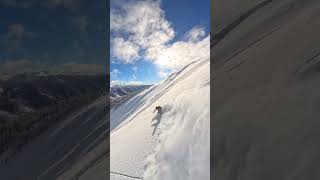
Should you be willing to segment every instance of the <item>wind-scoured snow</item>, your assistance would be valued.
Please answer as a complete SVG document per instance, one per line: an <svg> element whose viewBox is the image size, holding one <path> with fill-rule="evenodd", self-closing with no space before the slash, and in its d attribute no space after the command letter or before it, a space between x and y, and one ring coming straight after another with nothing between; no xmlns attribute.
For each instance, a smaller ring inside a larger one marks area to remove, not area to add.
<svg viewBox="0 0 320 180"><path fill-rule="evenodd" d="M116 180L128 179L167 180L210 179L210 98L210 64L209 55L191 63L172 75L166 80L158 85L152 86L129 100L110 113L111 118L110 161L110 175L111 179ZM153 112L156 106L162 106L162 113Z"/></svg>

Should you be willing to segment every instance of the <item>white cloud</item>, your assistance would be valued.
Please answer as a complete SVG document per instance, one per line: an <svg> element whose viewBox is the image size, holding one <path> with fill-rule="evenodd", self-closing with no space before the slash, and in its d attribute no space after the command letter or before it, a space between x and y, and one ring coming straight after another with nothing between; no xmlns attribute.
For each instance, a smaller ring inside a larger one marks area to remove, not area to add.
<svg viewBox="0 0 320 180"><path fill-rule="evenodd" d="M168 75L168 73L162 70L159 71L159 76L162 78L166 78Z"/></svg>
<svg viewBox="0 0 320 180"><path fill-rule="evenodd" d="M113 37L114 35L113 41L119 41L119 44L113 42L111 52L121 61L125 63L132 62L138 58L149 60L159 66L159 69L164 69L168 68L173 69L181 68L191 62L203 57L208 57L210 52L210 37L206 33L203 27L199 26L196 26L186 33L184 40L172 42L175 36L175 32L170 23L165 17L165 13L161 8L161 1L143 0L145 1L131 1L111 10L111 30ZM162 76L165 74L159 72Z"/></svg>
<svg viewBox="0 0 320 180"><path fill-rule="evenodd" d="M121 85L144 85L149 84L144 82L138 81L124 81L116 80L112 80L110 83L111 88L112 86Z"/></svg>
<svg viewBox="0 0 320 180"><path fill-rule="evenodd" d="M123 84L122 81L118 80L111 80L110 83L111 88L112 86L119 85Z"/></svg>
<svg viewBox="0 0 320 180"><path fill-rule="evenodd" d="M146 51L146 57L153 60L153 61L161 67L173 69L180 68L194 61L200 59L198 58L208 57L210 53L210 37L208 36L196 43L187 41L179 41L167 46L164 46L155 48L151 48Z"/></svg>
<svg viewBox="0 0 320 180"><path fill-rule="evenodd" d="M135 44L130 41L126 41L122 38L118 37L119 38L114 38L112 41L112 47L111 52L112 56L117 58L123 60L124 63L131 63L135 61L139 56L139 47Z"/></svg>
<svg viewBox="0 0 320 180"><path fill-rule="evenodd" d="M139 81L129 81L125 83L128 85L142 85L146 84L146 83Z"/></svg>
<svg viewBox="0 0 320 180"><path fill-rule="evenodd" d="M174 31L171 26L169 22L165 19L164 15L164 11L160 7L160 1L139 1L125 4L119 9L112 9L110 18L111 20L110 24L112 32L123 34L124 33L130 35L126 39L116 36L112 41L112 54L120 60L125 63L132 62L139 57L139 51L163 45L173 39L174 35Z"/></svg>
<svg viewBox="0 0 320 180"><path fill-rule="evenodd" d="M199 41L201 39L205 36L205 31L203 27L199 26L194 26L196 27L193 27L190 31L186 33L186 37L188 41L195 42Z"/></svg>
<svg viewBox="0 0 320 180"><path fill-rule="evenodd" d="M173 39L174 35L174 31L171 26L169 22L165 19L164 15L164 11L160 7L160 1L150 1L146 0L144 1L136 1L124 4L120 9L112 9L111 12L110 21L111 31L116 32L121 32L130 34L129 40L133 41L143 48L146 48L150 46L154 46L163 44Z"/></svg>

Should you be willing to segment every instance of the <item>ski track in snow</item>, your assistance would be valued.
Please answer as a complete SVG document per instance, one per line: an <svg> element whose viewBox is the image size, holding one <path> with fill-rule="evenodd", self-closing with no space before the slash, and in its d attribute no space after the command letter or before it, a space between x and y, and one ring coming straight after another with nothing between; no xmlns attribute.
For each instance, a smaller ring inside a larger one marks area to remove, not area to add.
<svg viewBox="0 0 320 180"><path fill-rule="evenodd" d="M119 180L129 178L123 176L140 177L147 180L167 180L210 179L210 173L210 89L209 84L210 80L210 61L208 56L206 58L193 62L179 71L169 76L167 80L142 92L111 112L111 131L110 148L111 172L117 172L118 176L114 173L110 173L111 180ZM160 115L152 112L157 105L163 106L163 113Z"/></svg>
<svg viewBox="0 0 320 180"><path fill-rule="evenodd" d="M143 179L141 177L137 177L124 174L115 172L110 172L110 174L112 174L126 177L132 179Z"/></svg>

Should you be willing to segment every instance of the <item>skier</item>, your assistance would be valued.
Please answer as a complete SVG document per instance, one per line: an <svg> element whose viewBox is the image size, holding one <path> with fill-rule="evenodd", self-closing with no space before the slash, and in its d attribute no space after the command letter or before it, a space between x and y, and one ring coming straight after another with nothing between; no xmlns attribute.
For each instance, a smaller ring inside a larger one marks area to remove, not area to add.
<svg viewBox="0 0 320 180"><path fill-rule="evenodd" d="M162 111L162 107L160 106L155 107L155 110L152 112L155 113L153 112L158 111L158 113L161 113Z"/></svg>

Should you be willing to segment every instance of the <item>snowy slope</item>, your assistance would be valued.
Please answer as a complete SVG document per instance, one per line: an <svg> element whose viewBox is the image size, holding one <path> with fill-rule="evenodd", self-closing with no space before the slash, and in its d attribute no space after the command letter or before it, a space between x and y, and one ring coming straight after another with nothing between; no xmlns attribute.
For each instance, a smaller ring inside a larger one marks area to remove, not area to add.
<svg viewBox="0 0 320 180"><path fill-rule="evenodd" d="M209 90L210 80L210 61L208 56L195 61L168 77L168 79L158 85L150 87L111 112L110 117L111 126L110 153L110 175L112 180L131 179L150 179L154 180L161 179L171 180L188 179L209 179L210 148L209 147L210 104L209 98L210 94ZM159 105L163 107L163 114L152 113L157 105Z"/></svg>
<svg viewBox="0 0 320 180"><path fill-rule="evenodd" d="M211 114L213 118L212 139L212 160L213 179L220 180L311 180L320 179L320 146L319 142L320 136L320 113L319 109L320 105L320 38L319 34L320 30L320 0L288 0L274 1L264 0L259 9L255 8L257 0L245 0L241 1L231 0L215 0L216 4L221 4L215 8L223 7L223 14L216 14L216 19L242 19L241 23L234 26L229 26L227 22L223 27L231 27L231 31L224 31L224 36L212 50L211 68L214 97ZM239 7L240 14L231 10ZM256 11L248 11L248 9L256 9ZM248 16L241 16L250 12Z"/></svg>
<svg viewBox="0 0 320 180"><path fill-rule="evenodd" d="M0 164L0 168L1 180L37 180L74 180L78 179L81 180L91 175L89 173L96 170L100 165L102 160L105 171L99 170L92 179L105 179L106 175L107 165L108 164L106 158L108 151L106 146L108 134L107 126L108 120L107 121L106 97L102 96L89 105L82 108L72 114L63 121L57 124L41 135L28 145L18 154L9 160L7 164Z"/></svg>
<svg viewBox="0 0 320 180"><path fill-rule="evenodd" d="M126 101L142 91L150 87L152 85L115 85L110 87L110 109L116 108Z"/></svg>

